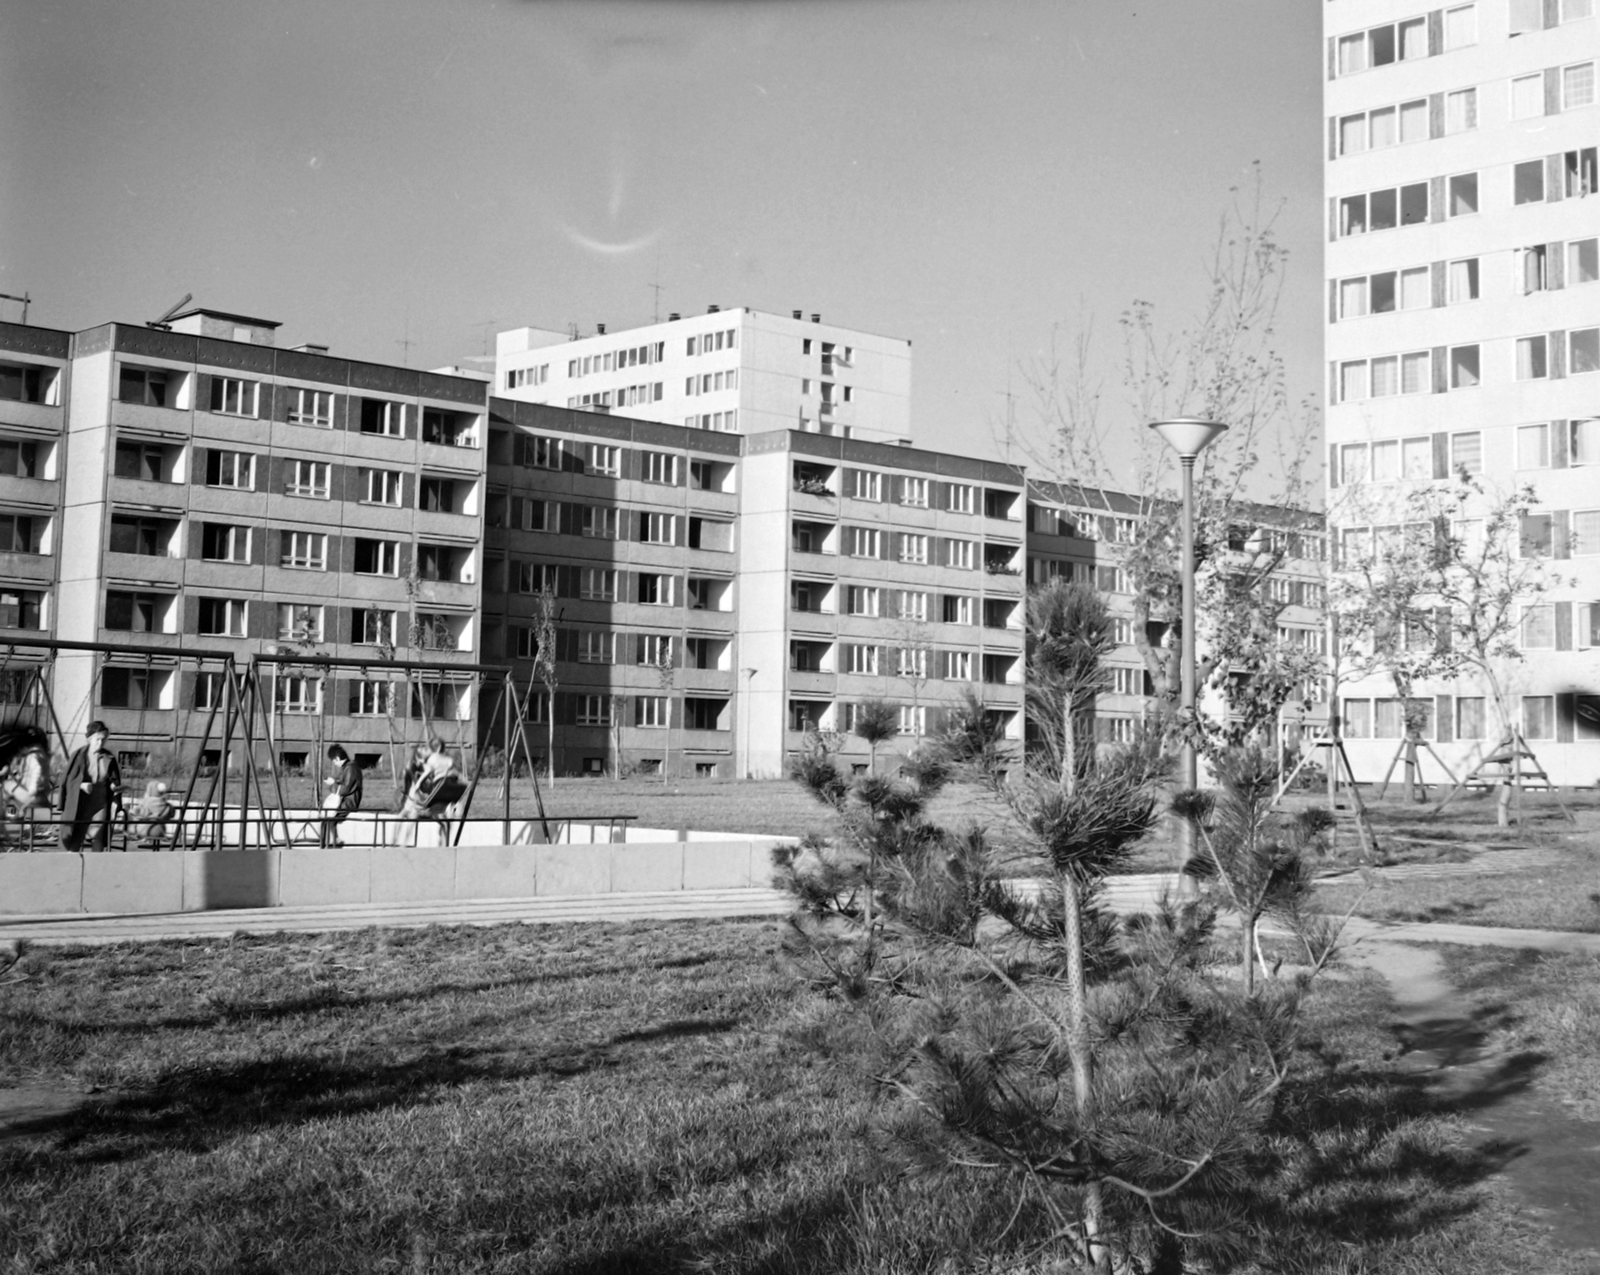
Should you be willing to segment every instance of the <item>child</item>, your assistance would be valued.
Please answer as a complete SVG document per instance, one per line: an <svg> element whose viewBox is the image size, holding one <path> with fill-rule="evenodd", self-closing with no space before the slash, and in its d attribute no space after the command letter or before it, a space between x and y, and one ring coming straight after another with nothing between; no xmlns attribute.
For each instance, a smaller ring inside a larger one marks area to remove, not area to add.
<svg viewBox="0 0 1600 1275"><path fill-rule="evenodd" d="M140 847L146 849L158 849L166 833L168 824L176 811L167 796L169 785L155 780L151 780L146 783L144 794L136 804L134 815L143 834L139 842Z"/></svg>

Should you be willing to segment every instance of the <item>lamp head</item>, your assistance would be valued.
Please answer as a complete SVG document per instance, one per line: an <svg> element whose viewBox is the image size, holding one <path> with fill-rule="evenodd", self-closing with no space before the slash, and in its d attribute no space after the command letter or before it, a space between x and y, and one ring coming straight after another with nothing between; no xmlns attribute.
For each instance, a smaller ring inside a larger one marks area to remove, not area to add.
<svg viewBox="0 0 1600 1275"><path fill-rule="evenodd" d="M1193 459L1229 427L1224 423L1194 418L1176 418L1168 420L1150 422L1149 427L1160 435L1182 459Z"/></svg>

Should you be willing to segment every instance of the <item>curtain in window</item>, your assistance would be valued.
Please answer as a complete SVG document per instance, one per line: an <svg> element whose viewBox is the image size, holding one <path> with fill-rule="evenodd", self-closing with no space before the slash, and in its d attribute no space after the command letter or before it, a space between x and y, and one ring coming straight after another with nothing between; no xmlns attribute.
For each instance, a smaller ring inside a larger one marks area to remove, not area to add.
<svg viewBox="0 0 1600 1275"><path fill-rule="evenodd" d="M1511 119L1523 119L1536 117L1544 114L1543 89L1543 74L1539 73L1531 75L1514 78L1511 85Z"/></svg>
<svg viewBox="0 0 1600 1275"><path fill-rule="evenodd" d="M1402 473L1403 479L1428 481L1432 479L1432 455L1431 440L1426 437L1402 440Z"/></svg>
<svg viewBox="0 0 1600 1275"><path fill-rule="evenodd" d="M1367 69L1366 43L1366 32L1343 37L1338 40L1338 61L1339 75L1343 76L1357 73Z"/></svg>
<svg viewBox="0 0 1600 1275"><path fill-rule="evenodd" d="M1590 372L1600 371L1600 327L1570 332L1569 343L1569 374L1574 375Z"/></svg>
<svg viewBox="0 0 1600 1275"><path fill-rule="evenodd" d="M1454 133L1475 129L1477 125L1477 112L1476 89L1470 88L1446 94L1446 117L1445 132Z"/></svg>
<svg viewBox="0 0 1600 1275"><path fill-rule="evenodd" d="M1369 126L1369 147L1375 149L1390 146L1396 144L1396 111L1394 106L1371 111L1368 116Z"/></svg>
<svg viewBox="0 0 1600 1275"><path fill-rule="evenodd" d="M1576 511L1572 516L1570 540L1572 554L1588 556L1600 555L1600 510Z"/></svg>
<svg viewBox="0 0 1600 1275"><path fill-rule="evenodd" d="M1444 16L1444 49L1450 50L1468 46L1477 43L1476 16L1476 4L1469 4L1455 8L1446 10Z"/></svg>
<svg viewBox="0 0 1600 1275"><path fill-rule="evenodd" d="M1600 240L1588 239L1569 243L1568 248L1566 277L1569 286L1600 280Z"/></svg>
<svg viewBox="0 0 1600 1275"><path fill-rule="evenodd" d="M1429 386L1430 362L1428 352L1416 352L1406 354L1401 357L1401 392L1407 394L1427 392Z"/></svg>
<svg viewBox="0 0 1600 1275"><path fill-rule="evenodd" d="M1429 273L1426 268L1416 268L1402 271L1400 275L1400 309L1427 308L1431 302Z"/></svg>
<svg viewBox="0 0 1600 1275"><path fill-rule="evenodd" d="M1366 277L1341 281L1340 289L1340 317L1346 319L1365 316L1368 312L1367 301L1368 290Z"/></svg>
<svg viewBox="0 0 1600 1275"><path fill-rule="evenodd" d="M1373 443L1371 455L1372 477L1375 482L1387 482L1396 481L1400 476L1400 445L1397 439ZM1374 361L1374 373L1380 361ZM1392 362L1392 360L1384 360L1381 362Z"/></svg>
<svg viewBox="0 0 1600 1275"><path fill-rule="evenodd" d="M1375 397L1393 395L1398 392L1398 358L1394 356L1372 359L1371 366L1371 395Z"/></svg>
<svg viewBox="0 0 1600 1275"><path fill-rule="evenodd" d="M1366 117L1360 114L1343 117L1340 122L1340 155L1348 155L1360 153L1366 150Z"/></svg>
<svg viewBox="0 0 1600 1275"><path fill-rule="evenodd" d="M1523 733L1528 740L1552 739L1554 735L1554 698L1550 696L1522 696Z"/></svg>
<svg viewBox="0 0 1600 1275"><path fill-rule="evenodd" d="M1456 304L1478 298L1478 262L1477 258L1472 258L1449 263L1448 290L1448 299L1450 304Z"/></svg>
<svg viewBox="0 0 1600 1275"><path fill-rule="evenodd" d="M1547 339L1543 336L1520 338L1516 343L1516 376L1518 380L1539 379L1547 377Z"/></svg>
<svg viewBox="0 0 1600 1275"><path fill-rule="evenodd" d="M1342 486L1365 481L1368 475L1368 450L1366 444L1350 444L1342 447L1340 451L1340 479Z"/></svg>
<svg viewBox="0 0 1600 1275"><path fill-rule="evenodd" d="M1340 381L1341 387L1340 402L1358 401L1367 398L1367 364L1363 361L1342 364Z"/></svg>
<svg viewBox="0 0 1600 1275"><path fill-rule="evenodd" d="M1595 100L1595 77L1594 64L1590 62L1564 68L1562 75L1563 109L1569 110L1593 104Z"/></svg>
<svg viewBox="0 0 1600 1275"><path fill-rule="evenodd" d="M1600 419L1591 419L1571 421L1571 448L1570 457L1572 465L1600 463Z"/></svg>
<svg viewBox="0 0 1600 1275"><path fill-rule="evenodd" d="M1456 470L1464 469L1471 474L1481 473L1481 435L1477 432L1454 434L1451 440L1452 468Z"/></svg>
<svg viewBox="0 0 1600 1275"><path fill-rule="evenodd" d="M1426 98L1400 104L1400 141L1404 143L1428 140L1428 107Z"/></svg>

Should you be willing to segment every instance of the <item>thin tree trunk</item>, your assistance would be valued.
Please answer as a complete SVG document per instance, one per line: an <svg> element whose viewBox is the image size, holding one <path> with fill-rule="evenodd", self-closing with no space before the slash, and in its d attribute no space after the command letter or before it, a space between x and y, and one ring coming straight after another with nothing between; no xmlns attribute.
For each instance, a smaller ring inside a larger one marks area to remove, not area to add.
<svg viewBox="0 0 1600 1275"><path fill-rule="evenodd" d="M1091 1142L1094 1117L1094 1075L1090 1044L1080 890L1078 883L1070 871L1058 872L1063 899L1063 914L1067 963L1068 1039L1072 1065L1074 1105L1078 1128L1086 1143ZM1102 1241L1104 1226L1103 1192L1101 1183L1091 1177L1084 1187L1083 1221L1086 1256L1095 1271L1110 1271L1109 1253Z"/></svg>

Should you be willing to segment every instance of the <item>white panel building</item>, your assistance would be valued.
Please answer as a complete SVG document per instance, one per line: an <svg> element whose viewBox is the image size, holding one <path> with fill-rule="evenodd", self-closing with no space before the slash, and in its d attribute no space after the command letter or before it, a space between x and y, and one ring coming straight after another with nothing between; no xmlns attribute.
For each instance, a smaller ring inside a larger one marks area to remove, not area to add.
<svg viewBox="0 0 1600 1275"><path fill-rule="evenodd" d="M1494 492L1532 483L1540 505L1526 532L1548 547L1566 584L1529 609L1520 636L1526 659L1506 664L1512 714L1557 784L1592 784L1600 779L1600 201L1595 197L1600 120L1595 78L1600 32L1594 0L1480 0L1427 11L1397 0L1326 0L1325 23L1326 324L1330 534L1342 553L1359 552L1386 523L1400 521L1406 492L1466 470ZM1453 766L1470 766L1501 733L1483 688L1466 678L1426 686L1429 740ZM1345 731L1358 777L1378 778L1395 754L1402 729L1400 704L1389 678L1341 688Z"/></svg>

